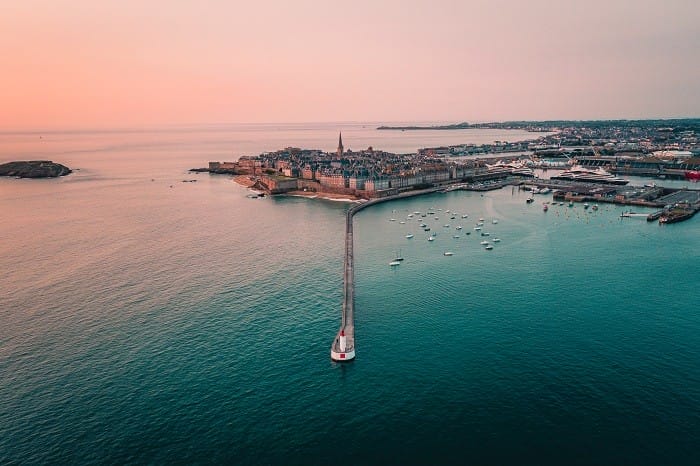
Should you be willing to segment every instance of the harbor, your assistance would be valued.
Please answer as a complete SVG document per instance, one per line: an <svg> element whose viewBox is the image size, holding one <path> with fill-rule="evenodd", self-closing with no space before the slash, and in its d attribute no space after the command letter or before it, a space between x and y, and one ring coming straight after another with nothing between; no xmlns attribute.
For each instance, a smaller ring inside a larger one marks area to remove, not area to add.
<svg viewBox="0 0 700 466"><path fill-rule="evenodd" d="M399 194L394 196L371 200L351 207L346 213L344 266L343 281L343 301L341 315L341 324L337 334L331 346L331 359L340 362L354 361L355 355L354 320L354 297L355 293L354 278L354 264L353 219L354 215L366 208L379 203L437 192L436 188L416 191Z"/></svg>

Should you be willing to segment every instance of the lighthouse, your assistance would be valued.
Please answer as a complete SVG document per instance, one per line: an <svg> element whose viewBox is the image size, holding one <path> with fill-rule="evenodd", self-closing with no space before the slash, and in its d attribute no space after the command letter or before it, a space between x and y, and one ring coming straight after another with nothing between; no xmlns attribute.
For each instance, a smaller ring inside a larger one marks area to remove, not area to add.
<svg viewBox="0 0 700 466"><path fill-rule="evenodd" d="M347 344L345 335L343 330L340 331L339 342L339 347L340 351L344 353L346 350Z"/></svg>

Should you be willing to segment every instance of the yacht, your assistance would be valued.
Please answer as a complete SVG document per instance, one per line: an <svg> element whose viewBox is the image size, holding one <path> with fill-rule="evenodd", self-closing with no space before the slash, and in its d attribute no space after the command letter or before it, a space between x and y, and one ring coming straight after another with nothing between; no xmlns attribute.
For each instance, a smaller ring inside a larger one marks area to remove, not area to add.
<svg viewBox="0 0 700 466"><path fill-rule="evenodd" d="M461 225L454 228L457 230L462 230L463 227Z"/></svg>
<svg viewBox="0 0 700 466"><path fill-rule="evenodd" d="M445 254L443 255L448 256L452 256L453 254L453 252L447 251L443 253Z"/></svg>
<svg viewBox="0 0 700 466"><path fill-rule="evenodd" d="M429 238L428 236L428 241L434 241L435 237L434 236L430 236Z"/></svg>
<svg viewBox="0 0 700 466"><path fill-rule="evenodd" d="M485 246L488 245L489 245L489 241L484 240L480 242L480 244Z"/></svg>
<svg viewBox="0 0 700 466"><path fill-rule="evenodd" d="M401 264L401 262L395 260L395 261L390 262L389 265L393 267L397 266Z"/></svg>
<svg viewBox="0 0 700 466"><path fill-rule="evenodd" d="M509 162L504 162L500 160L493 164L486 164L489 171L494 172L508 172L513 175L530 177L534 177L534 171L530 168L525 165L522 161L517 160Z"/></svg>
<svg viewBox="0 0 700 466"><path fill-rule="evenodd" d="M410 239L414 237L414 235L412 234L407 234L406 237L408 239Z"/></svg>
<svg viewBox="0 0 700 466"><path fill-rule="evenodd" d="M501 241L500 238L495 238L494 237L493 242L499 242Z"/></svg>
<svg viewBox="0 0 700 466"><path fill-rule="evenodd" d="M576 181L590 183L599 183L619 185L626 185L629 181L615 176L601 168L598 168L594 170L577 165L575 165L569 169L563 171L558 175L549 178L553 180L561 180Z"/></svg>
<svg viewBox="0 0 700 466"><path fill-rule="evenodd" d="M493 248L493 246L489 244L490 245L486 245L485 248L487 250L492 250Z"/></svg>

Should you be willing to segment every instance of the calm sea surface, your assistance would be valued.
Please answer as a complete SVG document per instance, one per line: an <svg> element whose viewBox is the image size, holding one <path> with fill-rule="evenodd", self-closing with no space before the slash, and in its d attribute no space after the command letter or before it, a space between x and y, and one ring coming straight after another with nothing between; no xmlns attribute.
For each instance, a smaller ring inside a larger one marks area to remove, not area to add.
<svg viewBox="0 0 700 466"><path fill-rule="evenodd" d="M356 216L356 361L342 366L331 362L328 351L340 321L345 203L289 197L248 199L246 190L224 176L190 175L186 169L293 145L332 150L342 129L345 147L410 151L430 145L524 139L532 134L500 131L378 132L373 124L181 127L141 130L0 133L0 161L46 158L80 170L58 180L0 180L0 464L168 464L214 463L253 464L699 464L700 414L700 261L700 218L663 227L639 218L620 219L621 207L604 205L597 211L557 205L543 212L539 201L526 205L527 193L510 188L487 193L452 192L381 204ZM430 243L419 222L426 222L439 236ZM398 253L406 259L398 268L387 265ZM497 238L489 252L479 242ZM483 237L473 227L484 218ZM436 209L430 217L408 214Z"/></svg>

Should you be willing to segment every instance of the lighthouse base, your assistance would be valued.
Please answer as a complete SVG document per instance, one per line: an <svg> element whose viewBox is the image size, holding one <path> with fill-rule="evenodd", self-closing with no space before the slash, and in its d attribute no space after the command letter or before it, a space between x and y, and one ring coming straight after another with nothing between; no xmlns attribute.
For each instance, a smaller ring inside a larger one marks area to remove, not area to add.
<svg viewBox="0 0 700 466"><path fill-rule="evenodd" d="M344 362L353 360L355 357L355 353L354 349L345 352L335 351L331 348L331 360L339 362Z"/></svg>

